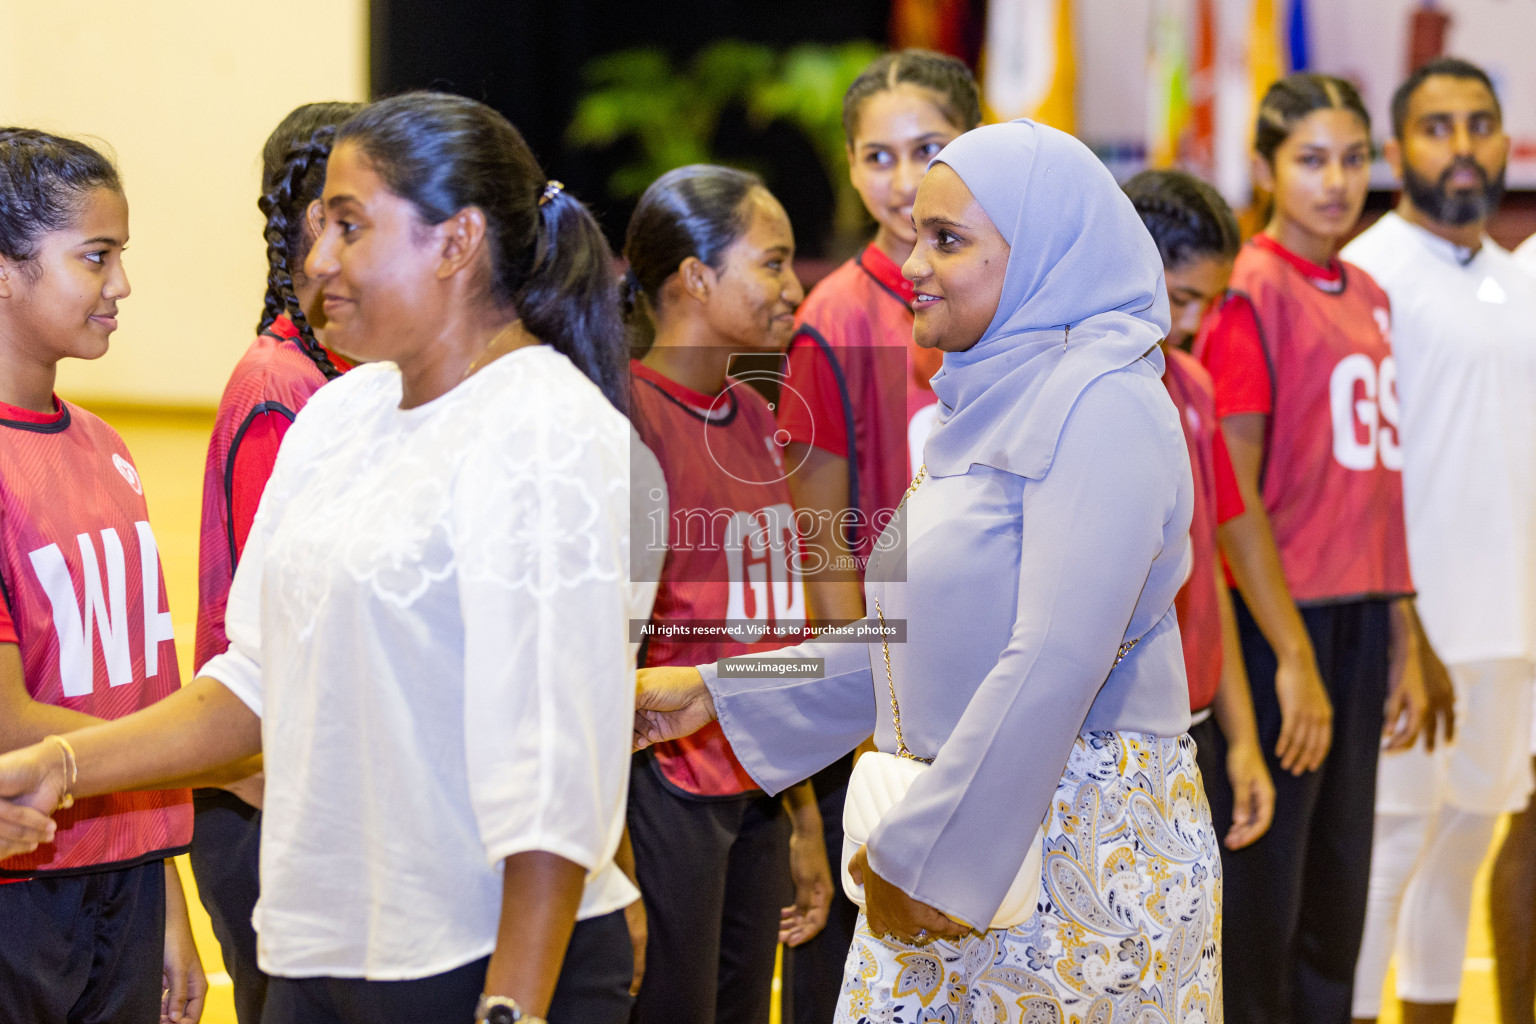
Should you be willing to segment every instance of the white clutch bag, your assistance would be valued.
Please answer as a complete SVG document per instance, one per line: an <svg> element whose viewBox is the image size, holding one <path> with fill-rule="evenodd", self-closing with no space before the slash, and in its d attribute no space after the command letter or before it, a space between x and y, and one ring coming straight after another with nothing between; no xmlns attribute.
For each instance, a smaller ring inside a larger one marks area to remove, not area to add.
<svg viewBox="0 0 1536 1024"><path fill-rule="evenodd" d="M847 897L864 910L865 903L863 886L854 882L849 872L849 863L860 847L864 845L881 819L905 794L912 784L930 765L920 760L874 750L859 756L849 782L843 816L842 883ZM1038 829L1024 862L989 927L993 929L1009 929L1026 921L1036 913L1041 877L1043 835Z"/></svg>

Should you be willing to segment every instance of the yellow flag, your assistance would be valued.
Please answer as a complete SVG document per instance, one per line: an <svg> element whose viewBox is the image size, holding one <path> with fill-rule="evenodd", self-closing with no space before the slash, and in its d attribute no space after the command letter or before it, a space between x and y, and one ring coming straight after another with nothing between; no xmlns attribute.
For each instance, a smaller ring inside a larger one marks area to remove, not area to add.
<svg viewBox="0 0 1536 1024"><path fill-rule="evenodd" d="M984 112L989 121L1003 121L1027 116L1068 132L1075 131L1076 109L1076 72L1073 0L989 0L985 42L981 62Z"/></svg>
<svg viewBox="0 0 1536 1024"><path fill-rule="evenodd" d="M1274 0L1253 0L1253 16L1249 39L1249 65L1252 77L1254 103L1261 101L1269 86L1286 74L1287 59L1282 49L1281 33Z"/></svg>

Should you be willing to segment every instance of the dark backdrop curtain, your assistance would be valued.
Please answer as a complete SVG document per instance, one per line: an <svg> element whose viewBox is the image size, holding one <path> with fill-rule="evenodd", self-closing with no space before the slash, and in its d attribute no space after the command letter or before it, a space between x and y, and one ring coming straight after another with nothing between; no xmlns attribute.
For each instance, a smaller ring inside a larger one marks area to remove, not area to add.
<svg viewBox="0 0 1536 1024"><path fill-rule="evenodd" d="M835 42L862 38L884 43L891 0L780 0L771 3L740 0L677 0L626 3L619 0L372 0L372 93L381 96L415 88L437 88L472 96L500 110L520 129L547 170L595 208L613 241L619 244L630 205L604 199L603 183L623 153L570 152L562 137L582 85L581 68L592 56L642 44L662 47L680 61L715 39L733 38L779 46L811 41ZM811 146L794 129L779 125L757 132L727 119L716 146L726 156L738 153L763 167L794 221L802 252L815 256L831 222L833 199Z"/></svg>

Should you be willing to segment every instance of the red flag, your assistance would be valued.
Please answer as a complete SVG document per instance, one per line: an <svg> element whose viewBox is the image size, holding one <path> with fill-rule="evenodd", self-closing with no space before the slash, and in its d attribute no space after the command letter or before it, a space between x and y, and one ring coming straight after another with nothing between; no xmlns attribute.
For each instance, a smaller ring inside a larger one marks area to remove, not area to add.
<svg viewBox="0 0 1536 1024"><path fill-rule="evenodd" d="M923 48L953 55L973 64L976 56L976 33L969 0L893 0L889 24L889 36L892 49Z"/></svg>
<svg viewBox="0 0 1536 1024"><path fill-rule="evenodd" d="M1210 181L1215 175L1215 146L1217 47L1216 0L1195 0L1195 11L1190 82L1190 120L1183 163L1188 170Z"/></svg>
<svg viewBox="0 0 1536 1024"><path fill-rule="evenodd" d="M1426 5L1414 11L1411 16L1409 37L1408 74L1444 53L1445 39L1451 19L1444 11Z"/></svg>

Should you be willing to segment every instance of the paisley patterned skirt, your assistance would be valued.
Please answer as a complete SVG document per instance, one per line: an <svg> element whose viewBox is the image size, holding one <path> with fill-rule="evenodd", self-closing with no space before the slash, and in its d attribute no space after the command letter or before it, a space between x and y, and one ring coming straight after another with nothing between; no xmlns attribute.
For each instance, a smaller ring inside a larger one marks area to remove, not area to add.
<svg viewBox="0 0 1536 1024"><path fill-rule="evenodd" d="M842 1024L1204 1024L1222 1021L1220 953L1221 881L1218 843L1189 736L1167 739L1129 732L1098 732L1078 737L1057 790L1045 836L1042 889L1037 913L1023 925L953 942L940 941L917 947L872 935L862 917L847 962L835 1021Z"/></svg>

